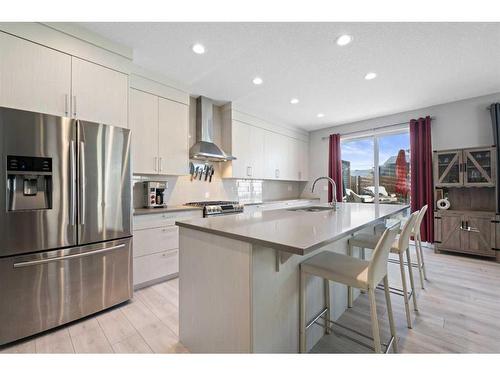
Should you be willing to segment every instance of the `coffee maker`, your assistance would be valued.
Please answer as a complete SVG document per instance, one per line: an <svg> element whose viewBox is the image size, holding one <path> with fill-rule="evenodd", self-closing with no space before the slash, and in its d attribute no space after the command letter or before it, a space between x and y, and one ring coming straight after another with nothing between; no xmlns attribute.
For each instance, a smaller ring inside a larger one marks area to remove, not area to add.
<svg viewBox="0 0 500 375"><path fill-rule="evenodd" d="M149 208L156 208L167 207L166 198L166 193L168 186L168 182L161 182L147 181L143 182L144 190L144 207Z"/></svg>

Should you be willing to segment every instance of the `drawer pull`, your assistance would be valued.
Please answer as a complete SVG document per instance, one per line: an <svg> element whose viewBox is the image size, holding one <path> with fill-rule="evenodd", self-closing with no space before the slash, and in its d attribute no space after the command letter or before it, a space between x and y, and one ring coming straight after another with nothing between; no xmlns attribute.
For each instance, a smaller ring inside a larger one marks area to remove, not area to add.
<svg viewBox="0 0 500 375"><path fill-rule="evenodd" d="M119 249L125 247L125 244L121 244L119 245L111 247L83 253L56 257L47 259L45 259L15 263L12 267L17 268L31 266L36 265L43 264L56 261L61 261L89 256L90 256Z"/></svg>

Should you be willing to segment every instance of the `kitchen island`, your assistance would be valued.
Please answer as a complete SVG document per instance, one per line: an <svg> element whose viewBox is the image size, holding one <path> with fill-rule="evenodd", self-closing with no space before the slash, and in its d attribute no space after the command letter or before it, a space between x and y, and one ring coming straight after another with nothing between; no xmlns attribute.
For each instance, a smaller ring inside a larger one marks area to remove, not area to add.
<svg viewBox="0 0 500 375"><path fill-rule="evenodd" d="M191 352L212 353L223 352L264 353L279 352L298 353L299 301L299 264L309 257L325 250L346 253L348 235L363 230L372 230L373 226L391 217L402 214L409 209L407 205L339 203L337 211L330 210L328 205L316 205L314 210L307 210L305 207L190 220L175 223L180 227L179 236L179 332L180 340ZM312 278L307 281L306 314L311 317L322 309L324 301L323 286L319 279ZM334 284L330 288L333 313L332 318L336 320L346 308L347 296L346 287ZM309 332L307 346L308 350L323 336L323 329L312 326Z"/></svg>

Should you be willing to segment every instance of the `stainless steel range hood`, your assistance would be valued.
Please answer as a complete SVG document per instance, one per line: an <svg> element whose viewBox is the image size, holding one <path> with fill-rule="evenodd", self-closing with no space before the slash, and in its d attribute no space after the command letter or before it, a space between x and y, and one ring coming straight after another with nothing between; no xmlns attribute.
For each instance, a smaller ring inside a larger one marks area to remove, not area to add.
<svg viewBox="0 0 500 375"><path fill-rule="evenodd" d="M197 98L196 107L196 142L190 149L190 158L194 159L218 162L223 161L235 160L236 158L227 154L213 142L213 102L208 98L201 96Z"/></svg>

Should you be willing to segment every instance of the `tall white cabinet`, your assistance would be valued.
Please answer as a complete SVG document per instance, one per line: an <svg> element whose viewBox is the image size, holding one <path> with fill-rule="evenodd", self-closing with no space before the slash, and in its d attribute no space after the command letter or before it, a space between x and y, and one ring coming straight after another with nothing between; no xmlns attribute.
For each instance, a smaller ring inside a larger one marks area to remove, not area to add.
<svg viewBox="0 0 500 375"><path fill-rule="evenodd" d="M133 173L142 174L184 175L188 173L188 147L189 109L188 105L135 89L130 89L130 128L132 132L132 145Z"/></svg>

